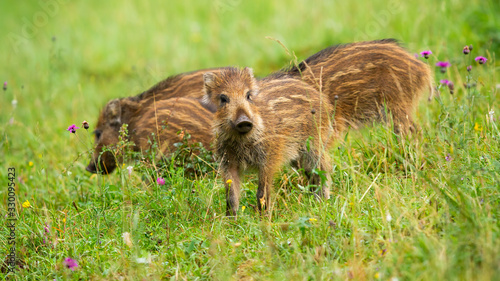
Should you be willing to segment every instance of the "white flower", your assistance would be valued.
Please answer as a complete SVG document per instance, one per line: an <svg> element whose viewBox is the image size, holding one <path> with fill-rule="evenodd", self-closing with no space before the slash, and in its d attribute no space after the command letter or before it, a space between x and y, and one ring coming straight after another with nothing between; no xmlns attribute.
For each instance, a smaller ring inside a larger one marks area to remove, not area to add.
<svg viewBox="0 0 500 281"><path fill-rule="evenodd" d="M133 168L133 166L129 166L126 168L128 171L129 177L131 175Z"/></svg>
<svg viewBox="0 0 500 281"><path fill-rule="evenodd" d="M132 241L131 234L129 232L125 232L122 234L123 240L124 242L127 246L132 247L133 243Z"/></svg>
<svg viewBox="0 0 500 281"><path fill-rule="evenodd" d="M489 118L491 122L494 122L494 110L490 110L492 111L489 111Z"/></svg>
<svg viewBox="0 0 500 281"><path fill-rule="evenodd" d="M17 105L17 103L18 103L16 99L13 99L12 101L12 105L15 109Z"/></svg>
<svg viewBox="0 0 500 281"><path fill-rule="evenodd" d="M147 258L136 258L136 262L140 264L148 264L149 262Z"/></svg>
<svg viewBox="0 0 500 281"><path fill-rule="evenodd" d="M392 215L391 217L390 213L387 213L386 218L387 222L390 222L392 219Z"/></svg>

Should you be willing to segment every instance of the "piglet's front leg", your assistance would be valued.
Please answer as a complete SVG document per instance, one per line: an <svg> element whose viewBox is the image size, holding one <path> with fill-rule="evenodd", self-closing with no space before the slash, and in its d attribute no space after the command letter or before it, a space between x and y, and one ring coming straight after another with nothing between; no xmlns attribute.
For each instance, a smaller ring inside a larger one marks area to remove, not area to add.
<svg viewBox="0 0 500 281"><path fill-rule="evenodd" d="M272 193L274 175L276 174L280 167L273 163L268 163L268 165L259 169L259 182L257 194L257 202L260 213L262 216L263 211L270 208L271 197Z"/></svg>
<svg viewBox="0 0 500 281"><path fill-rule="evenodd" d="M224 175L226 194L226 216L236 216L239 207L239 203L241 183L240 178L241 178L241 174L237 166L233 165L228 168Z"/></svg>

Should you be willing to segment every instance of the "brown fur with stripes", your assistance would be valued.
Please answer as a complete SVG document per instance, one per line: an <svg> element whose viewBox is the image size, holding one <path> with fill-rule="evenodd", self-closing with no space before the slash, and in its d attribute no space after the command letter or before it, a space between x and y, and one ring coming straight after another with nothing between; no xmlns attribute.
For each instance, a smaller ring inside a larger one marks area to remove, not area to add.
<svg viewBox="0 0 500 281"><path fill-rule="evenodd" d="M204 95L203 90L203 74L208 71L217 73L223 68L211 68L209 69L204 69L180 74L169 77L158 83L146 91L136 96L127 98L131 101L137 102L141 102L143 106L149 106L156 101L169 99L175 97L188 97L197 99L201 99ZM216 111L212 108L206 108L212 111Z"/></svg>
<svg viewBox="0 0 500 281"><path fill-rule="evenodd" d="M310 176L314 168L329 171L331 167L328 149L335 130L330 119L333 110L328 101L328 97L324 96L311 86L294 77L284 75L279 78L263 79L257 82L250 69L227 68L218 74L205 73L205 101L214 104L217 108L214 120L214 139L215 153L219 160L226 185L227 205L227 215L236 215L238 211L242 173L247 169L257 169L259 176L257 199L259 209L269 205L274 176L283 165L290 163L303 167ZM329 197L329 180L322 185L320 178L313 175L310 179L312 184L320 186L320 194ZM233 183L226 183L229 179Z"/></svg>
<svg viewBox="0 0 500 281"><path fill-rule="evenodd" d="M87 168L89 172L96 173L98 170L106 174L111 173L116 167L116 163L121 159L116 159L110 151L103 151L104 147L115 148L119 141L119 130L123 124L128 124L129 140L134 143L133 150L138 151L143 151L150 148L151 143L157 143L162 154L168 155L175 150L174 144L182 141L182 136L177 133L181 131L191 135L190 143L196 143L200 142L209 149L212 136L209 129L213 118L213 113L206 109L197 99L180 97L157 101L149 104L149 101L135 102L128 99L116 99L109 102L101 113L97 124L95 146L93 156ZM154 133L154 140L152 135Z"/></svg>
<svg viewBox="0 0 500 281"><path fill-rule="evenodd" d="M141 143L137 143L135 148L139 150L145 148L144 140L153 132L157 129L156 124L147 124L145 119L140 130L147 135L139 136L137 129L131 127L140 127L136 125L138 116L145 114L154 112L155 107L163 112L169 111L168 105L171 104L175 110L181 109L189 104L193 105L193 111L190 111L191 115L181 120L174 119L170 121L170 127L174 126L177 121L181 124L188 125L186 120L192 120L196 123L202 119L213 117L214 108L207 104L195 103L195 99L199 100L204 96L203 87L203 73L209 71L217 73L221 70L218 68L212 68L174 75L158 83L146 91L136 96L112 100L104 108L100 114L95 131L96 135L95 148L94 155L87 168L88 171L95 173L98 167L105 173L110 173L115 169L116 161L115 157L109 152L104 152L101 157L101 163L96 167L97 159L105 146L115 146L119 140L119 130L122 124L129 124L129 133L134 134ZM202 143L208 147L209 142L204 140L211 138L211 134L204 128L191 128L190 132L194 140L203 139ZM162 137L168 140L175 139L177 131L166 130ZM167 100L177 97L191 98L191 100L181 99L176 102L163 102Z"/></svg>
<svg viewBox="0 0 500 281"><path fill-rule="evenodd" d="M273 76L278 77L284 73L300 77L307 83L315 87L329 96L330 100L342 114L344 127L351 126L356 127L363 123L378 121L388 121L386 111L392 115L396 132L403 132L416 129L412 117L419 99L425 91L430 91L432 96L432 80L429 66L410 54L393 39L387 39L376 41L362 42L329 47L319 52L306 59L297 66L277 73Z"/></svg>

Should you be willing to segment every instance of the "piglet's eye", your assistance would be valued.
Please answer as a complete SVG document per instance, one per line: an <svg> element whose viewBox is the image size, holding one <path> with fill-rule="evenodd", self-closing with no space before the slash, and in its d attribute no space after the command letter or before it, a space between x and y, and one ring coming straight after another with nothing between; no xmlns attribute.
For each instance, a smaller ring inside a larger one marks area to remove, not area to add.
<svg viewBox="0 0 500 281"><path fill-rule="evenodd" d="M252 100L252 95L251 91L248 91L246 95L247 100L250 101Z"/></svg>
<svg viewBox="0 0 500 281"><path fill-rule="evenodd" d="M227 103L229 103L229 97L223 94L221 94L219 98L220 98L221 105L223 105Z"/></svg>

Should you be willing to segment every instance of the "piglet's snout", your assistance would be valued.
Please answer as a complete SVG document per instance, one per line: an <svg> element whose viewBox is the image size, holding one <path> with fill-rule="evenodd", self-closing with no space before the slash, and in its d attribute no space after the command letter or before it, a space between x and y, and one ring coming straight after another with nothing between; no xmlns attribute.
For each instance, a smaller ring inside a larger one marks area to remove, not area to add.
<svg viewBox="0 0 500 281"><path fill-rule="evenodd" d="M86 168L87 171L93 173L97 173L97 171L96 167L93 162L90 162L88 166Z"/></svg>
<svg viewBox="0 0 500 281"><path fill-rule="evenodd" d="M245 114L241 114L237 119L235 123L235 127L238 132L242 134L245 134L249 132L253 128L253 124L251 120Z"/></svg>

